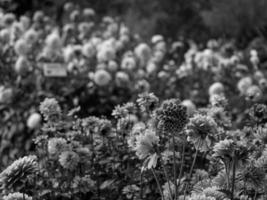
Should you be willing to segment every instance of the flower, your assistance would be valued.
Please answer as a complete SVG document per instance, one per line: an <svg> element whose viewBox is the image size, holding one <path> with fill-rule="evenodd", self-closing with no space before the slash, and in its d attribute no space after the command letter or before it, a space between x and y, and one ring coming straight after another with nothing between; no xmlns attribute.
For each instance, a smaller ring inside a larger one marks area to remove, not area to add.
<svg viewBox="0 0 267 200"><path fill-rule="evenodd" d="M0 103L10 103L12 101L13 95L13 89L11 88L5 88L0 86Z"/></svg>
<svg viewBox="0 0 267 200"><path fill-rule="evenodd" d="M188 200L215 200L217 199L213 197L209 197L204 194L195 194L195 193L191 195Z"/></svg>
<svg viewBox="0 0 267 200"><path fill-rule="evenodd" d="M227 100L224 95L221 95L215 94L211 96L210 97L210 102L212 106L217 107L224 107L222 108L226 107L227 103L228 103Z"/></svg>
<svg viewBox="0 0 267 200"><path fill-rule="evenodd" d="M82 48L82 51L83 55L87 57L87 58L91 58L95 56L96 52L95 46L90 42L89 42L85 44L84 44Z"/></svg>
<svg viewBox="0 0 267 200"><path fill-rule="evenodd" d="M215 95L223 95L224 93L224 87L222 83L218 82L214 83L209 87L209 94L210 96Z"/></svg>
<svg viewBox="0 0 267 200"><path fill-rule="evenodd" d="M51 155L58 155L62 152L66 150L68 148L67 141L63 138L51 138L50 140L49 138L48 145L48 153Z"/></svg>
<svg viewBox="0 0 267 200"><path fill-rule="evenodd" d="M115 76L115 82L118 87L124 87L129 85L130 79L129 75L126 73L122 71L118 71Z"/></svg>
<svg viewBox="0 0 267 200"><path fill-rule="evenodd" d="M170 182L166 182L163 186L163 195L165 199L166 200L172 200L175 193L175 184L173 182L169 181Z"/></svg>
<svg viewBox="0 0 267 200"><path fill-rule="evenodd" d="M188 121L187 112L187 111L186 107L182 105L179 99L172 99L168 100L165 100L161 105L155 112L155 118L158 122L157 127L165 132L170 133L177 133L181 131L184 127Z"/></svg>
<svg viewBox="0 0 267 200"><path fill-rule="evenodd" d="M206 195L204 196L211 197L215 198L215 200L229 200L223 192L219 191L220 188L216 187L217 186L214 186L206 188L202 191L204 192L202 193Z"/></svg>
<svg viewBox="0 0 267 200"><path fill-rule="evenodd" d="M106 45L105 47L104 44L102 48L100 48L100 49L97 53L97 58L98 62L106 62L110 60L115 60L116 54L115 50L110 47Z"/></svg>
<svg viewBox="0 0 267 200"><path fill-rule="evenodd" d="M111 76L106 70L100 69L101 70L97 70L94 75L94 82L99 86L107 86L110 82L112 78L111 77Z"/></svg>
<svg viewBox="0 0 267 200"><path fill-rule="evenodd" d="M128 199L136 199L134 198L138 196L138 193L140 189L139 187L133 184L134 185L128 185L124 187L122 191L124 195L125 194L127 198Z"/></svg>
<svg viewBox="0 0 267 200"><path fill-rule="evenodd" d="M32 200L32 197L31 197L26 194L25 194L18 192L14 192L16 193L11 193L3 197L3 200Z"/></svg>
<svg viewBox="0 0 267 200"><path fill-rule="evenodd" d="M255 104L250 108L249 113L250 117L254 120L259 123L265 123L267 120L267 106L264 104Z"/></svg>
<svg viewBox="0 0 267 200"><path fill-rule="evenodd" d="M140 108L143 112L146 111L153 111L156 107L158 105L159 99L153 94L155 93L151 93L145 92L146 93L139 94L138 97L137 102Z"/></svg>
<svg viewBox="0 0 267 200"><path fill-rule="evenodd" d="M138 159L143 159L152 154L153 152L154 154L154 146L158 145L159 141L159 138L154 131L150 129L146 129L144 133L137 136L136 139L136 145L134 149L136 151L136 155L140 158Z"/></svg>
<svg viewBox="0 0 267 200"><path fill-rule="evenodd" d="M17 60L15 64L15 70L18 74L22 75L26 74L29 70L29 62L26 57L22 56L20 56Z"/></svg>
<svg viewBox="0 0 267 200"><path fill-rule="evenodd" d="M46 37L46 38L45 42L47 47L52 50L60 50L62 47L62 42L60 36L55 32L52 33Z"/></svg>
<svg viewBox="0 0 267 200"><path fill-rule="evenodd" d="M58 119L58 118L61 114L61 109L59 105L57 100L53 98L45 98L45 100L41 103L39 108L40 108L41 115L42 113L43 115L44 116L46 120L51 120Z"/></svg>
<svg viewBox="0 0 267 200"><path fill-rule="evenodd" d="M261 100L261 99L263 95L262 91L261 90L258 86L254 85L253 85L249 87L248 88L245 95L247 96L245 97L249 100L254 101L258 102L257 101Z"/></svg>
<svg viewBox="0 0 267 200"><path fill-rule="evenodd" d="M27 127L31 129L33 129L38 128L41 122L41 118L42 119L40 114L38 113L32 113L27 120Z"/></svg>
<svg viewBox="0 0 267 200"><path fill-rule="evenodd" d="M7 189L7 190L13 188L13 189L22 184L28 179L30 175L34 175L37 171L38 170L37 157L35 156L27 156L20 158L15 161L3 171L0 175L0 183L2 186L2 188Z"/></svg>
<svg viewBox="0 0 267 200"><path fill-rule="evenodd" d="M125 70L132 71L136 68L136 62L134 58L135 57L129 56L127 56L123 58L121 64L121 69Z"/></svg>
<svg viewBox="0 0 267 200"><path fill-rule="evenodd" d="M197 148L201 151L207 151L210 147L214 138L217 133L217 125L213 118L209 116L204 115L200 114L196 114L191 118L186 128L186 131L188 135L188 140L192 142L195 146Z"/></svg>
<svg viewBox="0 0 267 200"><path fill-rule="evenodd" d="M77 153L76 153L72 151L65 151L61 153L59 157L59 161L62 167L69 170L75 170L80 160L80 158Z"/></svg>
<svg viewBox="0 0 267 200"><path fill-rule="evenodd" d="M196 106L195 105L190 99L185 99L187 100L184 100L180 103L187 108L187 114L188 116L192 116L196 110Z"/></svg>
<svg viewBox="0 0 267 200"><path fill-rule="evenodd" d="M21 56L25 56L27 55L29 51L29 47L27 43L24 39L20 39L18 40L17 40L15 44L14 49L17 54L17 55Z"/></svg>
<svg viewBox="0 0 267 200"><path fill-rule="evenodd" d="M247 91L250 86L252 86L252 79L249 77L245 77L241 79L240 79L238 83L237 82L237 87L240 92L242 95L246 94Z"/></svg>

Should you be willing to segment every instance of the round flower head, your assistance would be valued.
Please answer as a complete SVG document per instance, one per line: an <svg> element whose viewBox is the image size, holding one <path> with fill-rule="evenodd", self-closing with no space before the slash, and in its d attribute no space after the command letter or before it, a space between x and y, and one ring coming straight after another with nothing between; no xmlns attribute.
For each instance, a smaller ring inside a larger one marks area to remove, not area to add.
<svg viewBox="0 0 267 200"><path fill-rule="evenodd" d="M34 129L39 127L41 122L41 118L42 119L40 114L38 113L32 113L27 120L27 127L31 129Z"/></svg>
<svg viewBox="0 0 267 200"><path fill-rule="evenodd" d="M16 18L14 14L12 13L8 13L6 14L5 14L3 18L3 22L5 26L6 27L10 27L16 20Z"/></svg>
<svg viewBox="0 0 267 200"><path fill-rule="evenodd" d="M139 93L149 92L150 88L150 86L149 82L144 79L142 79L138 81L137 82L135 86L136 90L140 92Z"/></svg>
<svg viewBox="0 0 267 200"><path fill-rule="evenodd" d="M24 32L25 31L30 27L30 18L24 15L20 17L20 23L22 24L23 28Z"/></svg>
<svg viewBox="0 0 267 200"><path fill-rule="evenodd" d="M210 104L214 107L225 107L227 104L228 103L227 100L224 95L219 95L215 94L215 95L210 96Z"/></svg>
<svg viewBox="0 0 267 200"><path fill-rule="evenodd" d="M83 16L85 19L89 19L95 16L95 11L91 8L85 8L83 11Z"/></svg>
<svg viewBox="0 0 267 200"><path fill-rule="evenodd" d="M187 110L185 106L180 103L182 102L178 99L171 99L169 100L165 100L161 105L155 112L155 119L157 120L159 129L165 132L173 134L178 133L182 130L188 121Z"/></svg>
<svg viewBox="0 0 267 200"><path fill-rule="evenodd" d="M15 52L18 54L16 55L23 56L27 55L29 51L29 47L25 40L21 39L20 39L18 40L17 40L14 47L15 51Z"/></svg>
<svg viewBox="0 0 267 200"><path fill-rule="evenodd" d="M162 41L163 42L159 42L155 45L154 49L157 53L157 51L162 52L163 52L163 54L164 56L167 50L167 46L166 42Z"/></svg>
<svg viewBox="0 0 267 200"><path fill-rule="evenodd" d="M156 133L150 129L146 129L144 133L136 137L136 145L134 149L136 151L136 155L140 158L138 159L143 159L147 157L155 152L154 150L154 146L157 145L158 145L159 139L158 135L157 137L156 134Z"/></svg>
<svg viewBox="0 0 267 200"><path fill-rule="evenodd" d="M266 125L263 127L259 126L255 132L254 135L257 141L258 140L260 143L267 144L267 129Z"/></svg>
<svg viewBox="0 0 267 200"><path fill-rule="evenodd" d="M229 158L229 159L233 157L234 143L234 141L230 139L224 139L226 140L222 140L215 144L215 146L213 148L214 153L213 156L216 157L223 159L223 160Z"/></svg>
<svg viewBox="0 0 267 200"><path fill-rule="evenodd" d="M220 95L224 94L224 87L222 83L218 82L214 83L209 87L209 94L210 96L215 95L215 94Z"/></svg>
<svg viewBox="0 0 267 200"><path fill-rule="evenodd" d="M23 75L24 75L28 72L30 67L29 62L26 57L22 56L20 56L17 60L15 64L15 70L18 74Z"/></svg>
<svg viewBox="0 0 267 200"><path fill-rule="evenodd" d="M148 92L140 94L138 96L137 102L140 108L143 112L146 111L153 111L156 107L158 105L159 99L153 94L155 93L146 93Z"/></svg>
<svg viewBox="0 0 267 200"><path fill-rule="evenodd" d="M245 77L241 79L240 79L238 83L237 82L237 87L241 94L244 95L246 94L246 92L251 85L252 87L252 79L249 77Z"/></svg>
<svg viewBox="0 0 267 200"><path fill-rule="evenodd" d="M111 82L112 78L110 74L106 71L102 69L101 70L97 70L94 75L94 83L95 81L96 85L101 86L106 86Z"/></svg>
<svg viewBox="0 0 267 200"><path fill-rule="evenodd" d="M61 153L59 157L59 161L62 167L69 170L75 170L80 160L80 158L78 154L72 151L65 151Z"/></svg>
<svg viewBox="0 0 267 200"><path fill-rule="evenodd" d="M256 102L260 100L261 100L261 99L263 95L263 94L261 90L258 86L254 85L253 85L249 87L246 92L246 99L252 101Z"/></svg>
<svg viewBox="0 0 267 200"><path fill-rule="evenodd" d="M115 50L110 47L104 47L100 48L97 54L97 58L98 62L106 62L110 60L114 60L116 56L115 51Z"/></svg>
<svg viewBox="0 0 267 200"><path fill-rule="evenodd" d="M8 88L0 87L0 103L10 103L12 101L13 97L13 92L12 88Z"/></svg>
<svg viewBox="0 0 267 200"><path fill-rule="evenodd" d="M77 10L73 10L70 15L70 20L73 22L78 23L78 22L80 18L80 12Z"/></svg>
<svg viewBox="0 0 267 200"><path fill-rule="evenodd" d="M148 74L155 74L156 73L158 68L155 62L153 61L149 61L146 67L146 70Z"/></svg>
<svg viewBox="0 0 267 200"><path fill-rule="evenodd" d="M125 70L132 71L136 68L136 62L134 58L135 57L129 56L125 57L124 57L121 64L121 69Z"/></svg>
<svg viewBox="0 0 267 200"><path fill-rule="evenodd" d="M64 11L67 12L71 12L73 10L74 6L75 5L71 2L66 2L64 5Z"/></svg>
<svg viewBox="0 0 267 200"><path fill-rule="evenodd" d="M57 119L61 114L61 109L57 101L53 98L46 98L40 105L40 112L42 113L46 120L50 120Z"/></svg>
<svg viewBox="0 0 267 200"><path fill-rule="evenodd" d="M128 86L130 81L130 78L128 74L122 71L118 71L115 76L115 82L117 86L122 87Z"/></svg>
<svg viewBox="0 0 267 200"><path fill-rule="evenodd" d="M64 151L68 148L67 141L63 138L51 138L50 140L49 138L48 145L48 153L51 155L57 155Z"/></svg>
<svg viewBox="0 0 267 200"><path fill-rule="evenodd" d="M157 64L162 62L164 58L165 55L164 51L158 50L153 53L153 57L152 59L156 64L157 62Z"/></svg>
<svg viewBox="0 0 267 200"><path fill-rule="evenodd" d="M196 109L196 106L195 105L191 100L187 99L185 101L184 99L181 103L182 105L186 107L187 111L187 115L190 116L191 116L195 113Z"/></svg>
<svg viewBox="0 0 267 200"><path fill-rule="evenodd" d="M62 42L60 37L59 36L56 32L54 32L49 35L47 37L45 41L46 45L49 49L58 50L60 50L62 47Z"/></svg>
<svg viewBox="0 0 267 200"><path fill-rule="evenodd" d="M188 140L192 142L195 146L197 148L201 151L208 151L214 138L217 132L217 125L213 118L209 116L199 114L195 114L192 118L191 117L186 129L188 136Z"/></svg>
<svg viewBox="0 0 267 200"><path fill-rule="evenodd" d="M24 36L23 36L25 40L26 43L30 45L35 44L33 43L37 42L38 38L38 34L34 29L30 29L26 32L25 32Z"/></svg>
<svg viewBox="0 0 267 200"><path fill-rule="evenodd" d="M130 135L127 141L129 147L133 149L135 148L136 144L136 138L137 136L142 134L145 131L146 127L144 123L140 122L135 124L134 124L130 133Z"/></svg>
<svg viewBox="0 0 267 200"><path fill-rule="evenodd" d="M151 53L152 51L150 47L146 44L144 43L139 44L135 49L134 52L138 59L139 59L140 63L141 66L145 66L150 58L151 57Z"/></svg>
<svg viewBox="0 0 267 200"><path fill-rule="evenodd" d="M23 181L27 180L27 179L30 175L34 175L37 172L38 166L36 159L37 160L36 156L27 156L20 158L15 161L3 171L0 175L0 183L4 189L8 190L16 188L17 186L21 186L23 183Z"/></svg>
<svg viewBox="0 0 267 200"><path fill-rule="evenodd" d="M38 11L35 12L33 17L33 21L36 22L42 22L44 18L45 15L44 15L43 11L38 10Z"/></svg>
<svg viewBox="0 0 267 200"><path fill-rule="evenodd" d="M161 35L154 35L153 37L152 35L151 42L153 44L155 44L159 42L164 41L164 37Z"/></svg>
<svg viewBox="0 0 267 200"><path fill-rule="evenodd" d="M89 42L85 44L84 44L82 48L82 52L85 57L90 58L94 57L96 54L96 50L94 45L90 42Z"/></svg>
<svg viewBox="0 0 267 200"><path fill-rule="evenodd" d="M9 29L3 29L0 31L0 35L1 41L5 42L6 44L10 42L11 40L11 33Z"/></svg>
<svg viewBox="0 0 267 200"><path fill-rule="evenodd" d="M2 200L32 200L32 197L31 197L26 194L20 193L21 192L16 192L14 193L10 193L2 198L4 199Z"/></svg>
<svg viewBox="0 0 267 200"><path fill-rule="evenodd" d="M111 59L108 63L107 68L110 72L116 72L118 69L118 65L116 61L112 60Z"/></svg>
<svg viewBox="0 0 267 200"><path fill-rule="evenodd" d="M264 104L254 104L250 109L249 113L252 119L259 123L266 123L267 121L267 106Z"/></svg>

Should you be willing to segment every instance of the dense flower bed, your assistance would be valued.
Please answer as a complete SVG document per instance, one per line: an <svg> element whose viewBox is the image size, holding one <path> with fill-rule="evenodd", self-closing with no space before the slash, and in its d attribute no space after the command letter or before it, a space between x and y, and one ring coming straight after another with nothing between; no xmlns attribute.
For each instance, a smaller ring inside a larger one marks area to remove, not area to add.
<svg viewBox="0 0 267 200"><path fill-rule="evenodd" d="M254 47L243 50L236 49L233 42L221 40L210 40L204 48L191 41L182 40L170 42L160 35L153 36L150 41L144 41L136 34L132 33L123 22L111 17L105 17L99 20L93 9L77 9L74 4L67 3L64 8L64 26L60 26L50 17L38 10L32 17L22 16L18 19L11 13L1 13L0 20L1 29L0 34L0 111L0 155L1 159L0 190L3 200L18 199L141 199L186 200L266 199L266 155L267 132L265 124L267 120L266 94L267 84L265 68L262 59L266 49Z"/></svg>

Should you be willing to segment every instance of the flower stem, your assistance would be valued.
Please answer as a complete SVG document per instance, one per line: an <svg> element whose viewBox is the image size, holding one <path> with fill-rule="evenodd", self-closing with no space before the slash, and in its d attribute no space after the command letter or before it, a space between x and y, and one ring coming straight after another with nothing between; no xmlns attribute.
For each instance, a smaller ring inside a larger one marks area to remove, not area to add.
<svg viewBox="0 0 267 200"><path fill-rule="evenodd" d="M160 193L162 198L162 200L165 200L161 186L158 178L156 174L154 169L152 167L151 170L153 174L155 179Z"/></svg>
<svg viewBox="0 0 267 200"><path fill-rule="evenodd" d="M234 155L233 163L233 167L232 171L233 169L232 174L232 183L231 196L231 200L234 200L234 195L235 183L235 179L236 165L236 159Z"/></svg>
<svg viewBox="0 0 267 200"><path fill-rule="evenodd" d="M185 142L184 144L185 140L183 143L182 150L182 160L180 166L179 174L178 179L178 184L177 188L178 186L177 191L179 188L181 183L181 179L182 177L184 164L185 150Z"/></svg>
<svg viewBox="0 0 267 200"><path fill-rule="evenodd" d="M172 192L171 189L170 182L166 169L164 164L162 164L164 173L165 175L166 180L167 180L169 192L172 200L173 200Z"/></svg>
<svg viewBox="0 0 267 200"><path fill-rule="evenodd" d="M177 187L178 189L177 184L177 176L176 163L177 165L176 161L176 157L175 146L175 138L174 134L172 134L173 146L173 168L174 182L173 180L175 187L175 193L174 200L177 200Z"/></svg>

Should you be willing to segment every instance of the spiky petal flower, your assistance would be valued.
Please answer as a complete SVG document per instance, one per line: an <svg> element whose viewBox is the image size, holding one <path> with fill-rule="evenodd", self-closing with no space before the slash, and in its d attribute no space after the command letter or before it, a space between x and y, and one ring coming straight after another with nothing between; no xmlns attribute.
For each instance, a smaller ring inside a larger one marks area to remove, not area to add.
<svg viewBox="0 0 267 200"><path fill-rule="evenodd" d="M10 189L19 186L28 179L30 175L32 175L36 173L38 168L37 160L36 156L27 156L20 158L15 161L3 171L0 175L0 185L5 189Z"/></svg>
<svg viewBox="0 0 267 200"><path fill-rule="evenodd" d="M177 133L181 131L184 127L188 121L187 112L187 108L181 104L180 100L178 99L171 99L169 100L165 100L161 105L156 111L155 113L155 117L158 122L157 127L161 130L168 133Z"/></svg>
<svg viewBox="0 0 267 200"><path fill-rule="evenodd" d="M250 112L249 113L252 119L257 122L259 123L263 123L267 122L267 106L263 104L255 104L250 108Z"/></svg>
<svg viewBox="0 0 267 200"><path fill-rule="evenodd" d="M204 194L195 194L191 195L192 196L188 199L191 200L216 200L216 198L212 197L208 197Z"/></svg>
<svg viewBox="0 0 267 200"><path fill-rule="evenodd" d="M145 92L146 93L139 94L138 97L137 102L140 108L143 112L146 111L153 111L157 105L159 101L159 100L153 93L149 93Z"/></svg>
<svg viewBox="0 0 267 200"><path fill-rule="evenodd" d="M186 131L188 135L188 140L192 142L195 146L197 148L201 151L205 151L209 150L217 132L217 125L213 118L210 118L212 117L205 115L197 114L191 118L187 126Z"/></svg>
<svg viewBox="0 0 267 200"><path fill-rule="evenodd" d="M51 138L50 140L49 138L48 145L48 153L51 155L57 155L66 150L68 146L67 145L67 141L63 138Z"/></svg>
<svg viewBox="0 0 267 200"><path fill-rule="evenodd" d="M61 114L61 109L59 105L57 100L53 98L46 98L40 105L40 112L42 113L46 120L50 120L57 119Z"/></svg>
<svg viewBox="0 0 267 200"><path fill-rule="evenodd" d="M136 137L136 145L134 149L136 151L136 155L141 159L143 159L152 154L153 152L154 154L154 146L156 146L158 144L159 140L159 138L154 131L150 129L146 129L144 133Z"/></svg>
<svg viewBox="0 0 267 200"><path fill-rule="evenodd" d="M3 200L32 200L32 197L31 197L26 194L25 194L18 192L14 192L16 193L11 193L3 197Z"/></svg>
<svg viewBox="0 0 267 200"><path fill-rule="evenodd" d="M72 151L66 151L62 152L59 158L59 161L62 167L66 169L73 170L76 168L80 160L80 158L78 154Z"/></svg>

